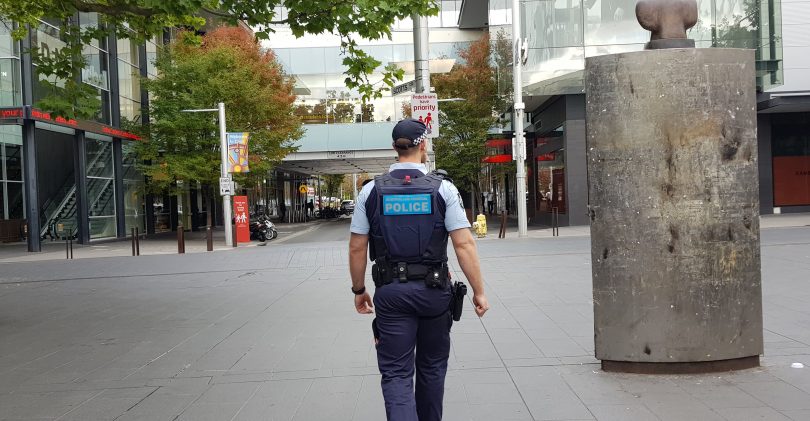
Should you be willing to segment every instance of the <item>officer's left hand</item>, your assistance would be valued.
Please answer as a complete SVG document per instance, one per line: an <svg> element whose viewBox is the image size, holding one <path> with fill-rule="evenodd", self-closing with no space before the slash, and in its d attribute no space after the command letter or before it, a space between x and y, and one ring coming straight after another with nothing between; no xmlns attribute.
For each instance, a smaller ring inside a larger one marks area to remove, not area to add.
<svg viewBox="0 0 810 421"><path fill-rule="evenodd" d="M361 314L374 314L372 300L367 291L361 295L356 295L354 299L357 312Z"/></svg>

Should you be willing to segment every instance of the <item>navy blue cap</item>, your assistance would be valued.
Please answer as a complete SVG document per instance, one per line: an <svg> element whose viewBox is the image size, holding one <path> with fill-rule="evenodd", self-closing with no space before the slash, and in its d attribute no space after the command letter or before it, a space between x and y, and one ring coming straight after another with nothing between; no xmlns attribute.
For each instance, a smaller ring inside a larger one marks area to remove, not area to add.
<svg viewBox="0 0 810 421"><path fill-rule="evenodd" d="M405 119L397 123L392 132L392 137L395 143L399 139L406 139L410 140L413 146L416 146L425 140L427 131L426 125L422 122L416 119L408 118L410 119Z"/></svg>

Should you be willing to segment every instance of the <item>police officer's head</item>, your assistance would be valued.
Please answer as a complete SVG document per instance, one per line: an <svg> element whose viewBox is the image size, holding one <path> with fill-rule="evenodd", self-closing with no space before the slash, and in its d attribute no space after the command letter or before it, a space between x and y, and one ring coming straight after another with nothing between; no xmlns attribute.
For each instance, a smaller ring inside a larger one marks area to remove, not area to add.
<svg viewBox="0 0 810 421"><path fill-rule="evenodd" d="M401 160L404 158L411 160L417 157L423 164L427 159L427 152L426 148L427 138L427 129L424 123L415 119L405 119L396 124L392 132L393 146Z"/></svg>

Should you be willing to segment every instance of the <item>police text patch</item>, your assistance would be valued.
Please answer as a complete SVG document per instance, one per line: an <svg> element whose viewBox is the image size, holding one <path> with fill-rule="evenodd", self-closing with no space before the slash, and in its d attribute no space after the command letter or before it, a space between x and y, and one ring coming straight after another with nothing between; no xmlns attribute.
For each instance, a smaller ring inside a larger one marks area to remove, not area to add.
<svg viewBox="0 0 810 421"><path fill-rule="evenodd" d="M413 194L409 195L383 195L383 214L388 216L395 215L423 215L432 213L432 203L430 194Z"/></svg>

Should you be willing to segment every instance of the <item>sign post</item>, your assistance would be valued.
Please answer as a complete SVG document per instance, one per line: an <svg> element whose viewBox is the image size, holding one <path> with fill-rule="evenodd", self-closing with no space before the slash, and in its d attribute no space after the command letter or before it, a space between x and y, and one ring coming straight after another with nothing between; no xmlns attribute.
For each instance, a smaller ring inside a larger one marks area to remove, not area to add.
<svg viewBox="0 0 810 421"><path fill-rule="evenodd" d="M239 243L246 243L250 242L249 217L248 200L248 196L233 196L233 208L236 230L236 241Z"/></svg>

